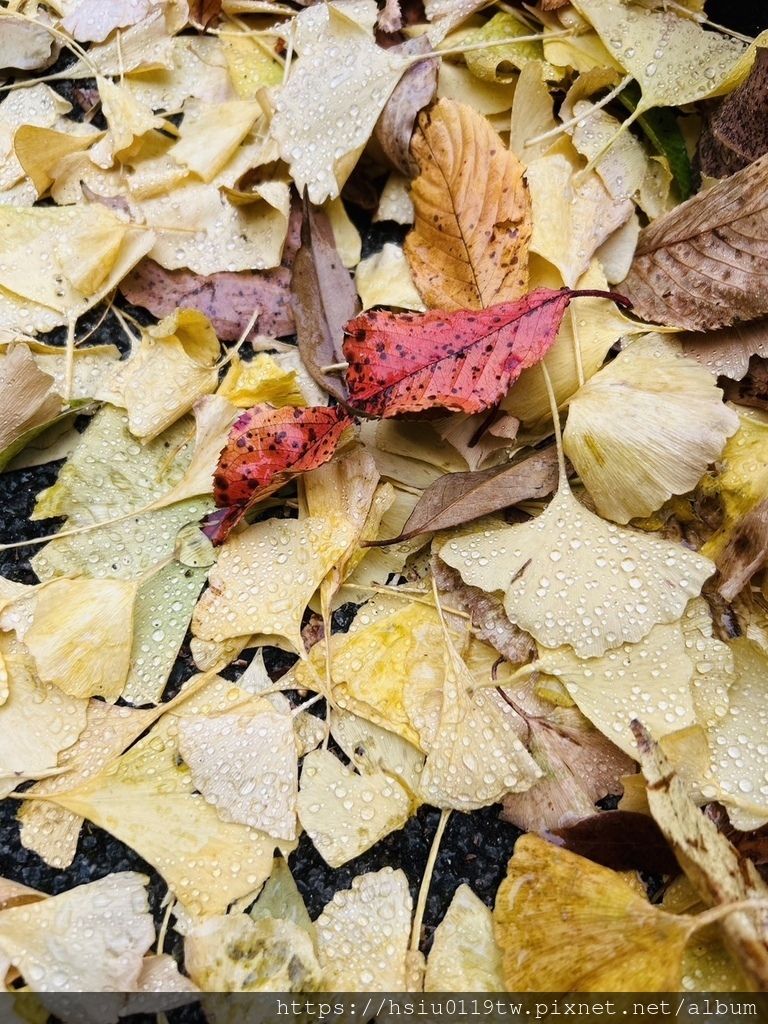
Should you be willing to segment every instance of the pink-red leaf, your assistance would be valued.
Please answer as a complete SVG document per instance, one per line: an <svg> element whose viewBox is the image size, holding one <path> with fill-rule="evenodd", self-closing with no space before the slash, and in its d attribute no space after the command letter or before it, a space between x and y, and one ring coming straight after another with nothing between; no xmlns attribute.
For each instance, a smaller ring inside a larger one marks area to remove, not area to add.
<svg viewBox="0 0 768 1024"><path fill-rule="evenodd" d="M348 364L349 405L365 415L391 417L439 408L475 414L495 405L522 371L540 361L553 343L570 299L582 295L603 297L627 304L621 296L601 291L550 290L541 287L513 303L506 303L480 310L439 311L434 309L422 314L395 314L383 311L366 313L350 321L345 328L344 354Z"/></svg>
<svg viewBox="0 0 768 1024"><path fill-rule="evenodd" d="M205 532L215 544L221 544L234 526L254 504L270 495L296 475L321 466L332 457L344 431L353 421L341 407L273 407L263 403L247 410L234 424L214 475L214 498L221 511L208 516L205 521Z"/></svg>

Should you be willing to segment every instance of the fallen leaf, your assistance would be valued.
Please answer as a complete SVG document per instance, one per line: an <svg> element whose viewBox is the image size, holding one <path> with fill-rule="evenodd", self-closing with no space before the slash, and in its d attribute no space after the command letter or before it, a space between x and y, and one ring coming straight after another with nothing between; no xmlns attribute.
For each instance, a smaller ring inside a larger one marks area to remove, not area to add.
<svg viewBox="0 0 768 1024"><path fill-rule="evenodd" d="M492 913L465 883L457 888L443 920L436 927L427 963L424 984L424 992L505 992L500 952L494 940Z"/></svg>
<svg viewBox="0 0 768 1024"><path fill-rule="evenodd" d="M462 39L462 44L472 48L479 43L485 43L486 47L468 49L465 55L466 64L470 71L479 78L493 82L504 81L515 81L517 73L532 61L540 62L541 73L551 80L560 78L562 74L543 60L543 49L541 41L513 42L516 37L531 36L530 25L509 12L502 12L495 15L480 28L471 31ZM498 40L501 45L494 45Z"/></svg>
<svg viewBox="0 0 768 1024"><path fill-rule="evenodd" d="M760 267L761 255L768 241L768 225L764 201L768 154L705 192L700 193L653 222L641 231L635 256L629 273L619 287L633 303L635 313L646 320L695 331L702 331L731 325L741 320L752 320L768 312Z"/></svg>
<svg viewBox="0 0 768 1024"><path fill-rule="evenodd" d="M428 114L422 114L418 130L412 142L412 152L422 172L412 185L415 220L414 229L405 240L405 251L419 292L428 306L451 311L483 308L499 303L512 303L523 298L528 284L527 251L531 228L531 209L522 166L482 116L464 104L442 98Z"/></svg>
<svg viewBox="0 0 768 1024"><path fill-rule="evenodd" d="M616 810L596 814L560 828L551 829L552 834L561 840L560 845L574 853L615 871L635 870L656 874L676 875L680 867L655 821L647 815L633 812Z"/></svg>
<svg viewBox="0 0 768 1024"><path fill-rule="evenodd" d="M751 899L765 900L768 895L768 887L752 863L739 855L737 851L695 805L663 754L640 724L636 722L633 728L637 742L641 767L647 781L648 802L653 816L670 844L681 866L700 898L710 907ZM720 918L718 925L726 945L756 988L763 992L768 982L768 949L766 942L764 918L755 918L743 910Z"/></svg>
<svg viewBox="0 0 768 1024"><path fill-rule="evenodd" d="M132 872L117 872L97 881L82 885L38 902L4 910L0 914L0 948L4 970L11 964L17 967L30 991L57 992L119 992L136 990L144 956L155 939L154 925L148 907L146 887L149 880L146 876Z"/></svg>
<svg viewBox="0 0 768 1024"><path fill-rule="evenodd" d="M120 154L126 151L136 140L154 129L163 129L165 125L164 118L155 115L147 105L138 100L126 89L101 76L97 76L96 81L101 103L102 111L108 127L106 134L91 148L89 155L91 162L102 168L111 168Z"/></svg>
<svg viewBox="0 0 768 1024"><path fill-rule="evenodd" d="M439 61L433 57L414 64L406 70L390 95L376 123L373 136L380 144L384 152L394 167L403 174L413 178L420 168L409 150L418 112L432 102L436 91ZM415 56L422 53L429 53L432 48L427 35L406 40L403 44L392 48L393 52L408 56Z"/></svg>
<svg viewBox="0 0 768 1024"><path fill-rule="evenodd" d="M632 343L592 378L571 398L562 446L593 499L600 515L623 524L635 517L648 516L672 496L692 490L710 464L720 457L727 438L735 433L739 425L737 414L722 404L722 395L713 376L683 356L678 343L653 333Z"/></svg>
<svg viewBox="0 0 768 1024"><path fill-rule="evenodd" d="M293 876L285 860L281 857L275 857L271 873L259 895L258 899L249 912L249 916L256 922L267 917L291 921L307 933L314 942L315 936L315 926L310 918Z"/></svg>
<svg viewBox="0 0 768 1024"><path fill-rule="evenodd" d="M0 428L0 471L20 451L25 439L31 439L30 432L41 430L61 412L64 399L54 390L55 384L54 379L39 368L27 346L19 342L10 348L0 360L0 400L3 410L3 419Z"/></svg>
<svg viewBox="0 0 768 1024"><path fill-rule="evenodd" d="M765 410L768 406L768 361L762 356L753 354L749 361L747 372L737 380L726 380L723 385L724 396L725 400L741 405Z"/></svg>
<svg viewBox="0 0 768 1024"><path fill-rule="evenodd" d="M214 542L220 544L255 503L273 493L298 474L318 467L331 458L344 432L353 422L341 407L277 408L263 404L246 411L234 424L214 477L214 498L222 512L213 514L205 531Z"/></svg>
<svg viewBox="0 0 768 1024"><path fill-rule="evenodd" d="M59 50L56 39L46 26L32 18L23 16L4 10L2 40L0 47L0 68L26 71L43 69L49 66L56 60Z"/></svg>
<svg viewBox="0 0 768 1024"><path fill-rule="evenodd" d="M171 158L209 184L226 165L262 113L260 105L255 101L238 100L225 103L206 103L190 99L184 106L184 119L179 130L179 139L170 151Z"/></svg>
<svg viewBox="0 0 768 1024"><path fill-rule="evenodd" d="M394 243L387 242L380 251L364 259L358 264L355 274L355 286L360 297L363 311L375 306L387 306L424 312L425 307L414 284L408 263L402 249Z"/></svg>
<svg viewBox="0 0 768 1024"><path fill-rule="evenodd" d="M718 591L725 601L732 602L750 580L765 564L768 559L768 499L764 499L737 521L727 543L716 560L718 571Z"/></svg>
<svg viewBox="0 0 768 1024"><path fill-rule="evenodd" d="M222 11L222 0L195 0L190 4L189 17L190 23L196 28L204 32L212 23L218 19Z"/></svg>
<svg viewBox="0 0 768 1024"><path fill-rule="evenodd" d="M399 992L406 990L406 958L410 931L412 904L406 876L403 871L386 867L379 871L354 877L351 889L338 891L316 921L317 937L317 957L323 971L323 986L326 991Z"/></svg>
<svg viewBox="0 0 768 1024"><path fill-rule="evenodd" d="M365 415L389 417L439 408L472 413L494 406L524 369L537 363L553 343L560 323L571 298L588 294L617 299L610 293L590 293L539 289L516 301L476 311L468 310L453 312L432 309L423 314L394 314L386 311L368 312L347 323L344 353L349 363L347 374L350 405Z"/></svg>
<svg viewBox="0 0 768 1024"><path fill-rule="evenodd" d="M95 136L89 134L81 135L23 124L16 132L13 144L16 157L37 191L37 197L41 198L45 194L56 179L55 172L60 161L68 155L85 151L95 142Z"/></svg>
<svg viewBox="0 0 768 1024"><path fill-rule="evenodd" d="M557 461L553 447L529 455L510 466L506 465L486 470L464 473L445 473L425 490L407 521L400 536L387 543L408 539L420 533L433 532L462 524L527 500L545 497L553 492L557 485Z"/></svg>
<svg viewBox="0 0 768 1024"><path fill-rule="evenodd" d="M706 117L697 149L697 159L703 173L711 177L725 177L741 169L768 152L768 135L765 124L767 110L766 93L768 89L768 47L758 46L750 73L744 82L726 96L713 113Z"/></svg>
<svg viewBox="0 0 768 1024"><path fill-rule="evenodd" d="M115 29L130 27L148 16L155 5L151 0L89 0L64 3L65 15L61 22L61 27L75 39L82 42L103 42Z"/></svg>
<svg viewBox="0 0 768 1024"><path fill-rule="evenodd" d="M581 658L591 657L627 642L636 642L649 633L655 623L671 622L679 618L689 599L699 594L702 585L713 571L713 563L680 545L622 529L599 518L581 505L571 492L565 477L561 477L559 490L544 512L532 521L502 528L468 533L443 545L438 552L441 559L460 571L465 582L489 592L502 591L508 617L550 649L569 643Z"/></svg>
<svg viewBox="0 0 768 1024"><path fill-rule="evenodd" d="M347 399L347 389L339 375L324 368L343 362L342 347L344 324L359 311L359 305L352 280L340 260L327 214L313 206L305 196L301 235L301 245L294 260L291 281L291 300L299 350L302 360L315 381L325 390L340 400Z"/></svg>
<svg viewBox="0 0 768 1024"><path fill-rule="evenodd" d="M682 957L685 946L696 926L693 918L665 913L640 896L616 873L530 834L519 837L498 894L494 912L494 928L497 942L501 949L506 990L516 992L558 991L563 992L679 991L682 981Z"/></svg>

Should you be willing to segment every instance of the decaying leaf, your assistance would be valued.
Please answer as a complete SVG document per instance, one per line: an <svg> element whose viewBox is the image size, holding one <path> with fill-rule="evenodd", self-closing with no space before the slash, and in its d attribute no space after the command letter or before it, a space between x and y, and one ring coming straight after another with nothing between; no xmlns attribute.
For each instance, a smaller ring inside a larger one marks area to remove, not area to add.
<svg viewBox="0 0 768 1024"><path fill-rule="evenodd" d="M416 226L404 244L416 285L428 306L450 311L483 308L498 303L512 303L522 298L528 285L527 252L531 228L530 202L523 176L523 167L484 118L470 107L444 98L427 114L422 115L419 129L412 142L412 151L421 171L412 188Z"/></svg>
<svg viewBox="0 0 768 1024"><path fill-rule="evenodd" d="M630 272L619 287L631 300L636 314L646 320L694 331L703 331L757 318L768 312L762 266L768 240L768 223L765 198L768 175L768 154L706 191L698 194L642 230Z"/></svg>
<svg viewBox="0 0 768 1024"><path fill-rule="evenodd" d="M612 992L617 991L678 991L682 983L682 952L695 927L695 919L669 914L648 903L617 874L528 833L518 840L496 900L494 915L495 938L502 952L504 979L508 991Z"/></svg>
<svg viewBox="0 0 768 1024"><path fill-rule="evenodd" d="M420 168L411 153L410 146L418 113L432 101L436 90L439 65L436 58L432 57L414 64L406 70L387 101L374 129L374 136L395 168L409 177L415 176ZM404 55L415 56L421 53L427 53L432 49L427 35L407 40L394 50ZM381 28L381 14L378 22Z"/></svg>
<svg viewBox="0 0 768 1024"><path fill-rule="evenodd" d="M504 606L510 619L532 634L543 646L553 648L570 643L579 657L591 657L627 642L635 642L648 634L655 623L674 622L714 569L712 562L679 545L622 529L596 516L579 503L562 476L558 492L542 514L528 523L467 534L443 544L438 555L461 573L465 582L489 592L504 592Z"/></svg>
<svg viewBox="0 0 768 1024"><path fill-rule="evenodd" d="M457 889L445 916L435 931L426 969L424 987L426 992L503 992L504 986L500 952L494 939L492 913L472 891L468 885L462 884Z"/></svg>
<svg viewBox="0 0 768 1024"><path fill-rule="evenodd" d="M768 152L768 133L766 126L768 79L768 48L758 45L752 69L746 80L722 100L716 111L706 118L698 146L697 157L703 173L712 177L725 177L741 169Z"/></svg>
<svg viewBox="0 0 768 1024"><path fill-rule="evenodd" d="M584 294L620 299L610 293L589 293L538 289L516 301L476 311L460 310L452 313L434 309L422 314L395 314L384 311L363 314L345 325L344 353L349 363L347 374L350 406L367 415L390 417L438 408L470 413L480 412L496 404L524 369L537 363L551 346L570 300Z"/></svg>
<svg viewBox="0 0 768 1024"><path fill-rule="evenodd" d="M3 419L0 428L0 470L17 454L24 439L29 437L32 430L40 430L60 413L63 403L61 396L55 391L53 378L39 368L27 346L22 343L14 345L0 360L0 400L3 410Z"/></svg>
<svg viewBox="0 0 768 1024"><path fill-rule="evenodd" d="M549 830L562 842L558 844L577 854L615 871L635 870L658 874L675 875L679 869L674 856L654 820L646 814L618 810L595 814L562 827Z"/></svg>
<svg viewBox="0 0 768 1024"><path fill-rule="evenodd" d="M631 344L572 397L562 444L602 516L624 524L634 517L647 516L674 494L683 494L693 488L711 463L721 455L726 439L738 430L738 416L722 404L722 393L715 386L715 379L681 354L679 344L660 335L650 335Z"/></svg>
<svg viewBox="0 0 768 1024"><path fill-rule="evenodd" d="M294 260L291 282L292 306L300 354L305 365L316 382L325 390L337 398L346 399L347 391L340 377L324 368L343 362L342 347L344 324L360 310L353 284L339 257L329 219L325 212L316 208L305 198L301 235L301 245Z"/></svg>

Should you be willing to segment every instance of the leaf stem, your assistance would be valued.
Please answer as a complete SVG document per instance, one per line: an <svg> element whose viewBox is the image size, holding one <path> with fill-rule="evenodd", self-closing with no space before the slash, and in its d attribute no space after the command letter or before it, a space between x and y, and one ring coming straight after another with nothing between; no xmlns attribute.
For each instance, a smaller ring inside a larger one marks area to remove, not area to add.
<svg viewBox="0 0 768 1024"><path fill-rule="evenodd" d="M562 489L566 492L570 492L570 486L568 482L563 449L562 434L560 426L559 415L556 399L549 374L543 359L539 364L543 374L551 411L556 445L559 476L559 483L558 490Z"/></svg>
<svg viewBox="0 0 768 1024"><path fill-rule="evenodd" d="M632 80L632 75L626 75L613 90L600 100L595 102L589 111L573 117L552 129L531 138L524 143L525 147L531 146L555 137L589 117L592 113L602 108L612 101Z"/></svg>
<svg viewBox="0 0 768 1024"><path fill-rule="evenodd" d="M404 59L404 65L410 66L421 62L425 60L454 55L462 55L468 52L484 50L530 42L537 42L554 37L571 36L575 34L574 29L563 29L504 39L484 41L440 49L410 56Z"/></svg>
<svg viewBox="0 0 768 1024"><path fill-rule="evenodd" d="M624 122L623 121L617 130L600 148L596 154L592 157L584 168L575 174L573 180L574 184L577 188L581 186L588 175L592 172L603 157L614 144L617 140L644 111L639 105Z"/></svg>
<svg viewBox="0 0 768 1024"><path fill-rule="evenodd" d="M579 387L584 387L585 379L580 341L579 337L578 324L573 303L569 308L572 331L572 339L574 356L579 384Z"/></svg>
<svg viewBox="0 0 768 1024"><path fill-rule="evenodd" d="M448 820L452 812L450 808L441 810L441 816L432 843L420 888L414 915L410 944L410 949L415 951L419 950L421 927L430 885L439 849Z"/></svg>
<svg viewBox="0 0 768 1024"><path fill-rule="evenodd" d="M768 899L764 898L742 900L716 906L695 916L692 920L692 932L718 922L732 913L759 910L768 911Z"/></svg>

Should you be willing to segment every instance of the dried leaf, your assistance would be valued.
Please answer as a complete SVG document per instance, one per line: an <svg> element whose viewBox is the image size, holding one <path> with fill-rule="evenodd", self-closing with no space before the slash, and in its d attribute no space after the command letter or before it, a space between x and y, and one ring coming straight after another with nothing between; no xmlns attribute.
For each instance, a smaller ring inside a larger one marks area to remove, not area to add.
<svg viewBox="0 0 768 1024"><path fill-rule="evenodd" d="M768 112L768 47L758 46L750 73L744 82L726 96L714 113L706 118L697 150L698 161L703 173L711 177L725 177L741 169L768 152L768 132L766 128L766 116Z"/></svg>
<svg viewBox="0 0 768 1024"><path fill-rule="evenodd" d="M607 649L643 638L657 622L669 622L678 619L690 597L697 596L704 581L713 571L712 563L680 545L622 529L593 515L572 494L564 478L556 495L541 515L529 522L498 529L468 533L443 545L438 553L443 560L460 571L465 582L489 592L503 591L506 614L546 647L556 648L565 643L572 645L580 658L600 655Z"/></svg>
<svg viewBox="0 0 768 1024"><path fill-rule="evenodd" d="M78 0L64 4L66 15L61 22L61 27L75 39L82 42L103 42L115 29L130 27L148 16L155 5L152 0L94 0Z"/></svg>
<svg viewBox="0 0 768 1024"><path fill-rule="evenodd" d="M465 309L450 313L435 309L422 314L395 314L385 311L366 313L347 323L344 353L349 363L347 374L350 404L366 415L390 417L442 407L455 411L475 413L495 405L524 369L537 363L552 344L567 306L575 296L589 294L616 299L612 294L539 289L516 301L473 312Z"/></svg>
<svg viewBox="0 0 768 1024"><path fill-rule="evenodd" d="M406 959L410 930L412 903L406 876L403 871L386 867L379 871L354 877L351 889L338 891L317 920L317 957L323 971L324 988L328 991L402 992L406 990Z"/></svg>
<svg viewBox="0 0 768 1024"><path fill-rule="evenodd" d="M39 368L28 347L21 342L12 346L0 360L0 402L4 411L0 428L0 471L20 451L25 440L31 439L31 432L38 432L60 413L64 401L56 392L54 379Z"/></svg>
<svg viewBox="0 0 768 1024"><path fill-rule="evenodd" d="M635 517L646 516L660 507L670 496L691 491L711 463L720 457L727 438L738 430L738 416L724 405L713 376L682 356L679 344L660 335L648 335L625 348L618 357L595 375L572 397L562 445L594 501L600 515L623 524Z"/></svg>
<svg viewBox="0 0 768 1024"><path fill-rule="evenodd" d="M391 542L410 538L420 533L432 532L456 526L530 499L546 497L557 487L557 463L554 447L534 453L510 466L495 467L491 469L466 473L447 473L440 477L425 490L407 521L400 536Z"/></svg>
<svg viewBox="0 0 768 1024"><path fill-rule="evenodd" d="M511 303L523 297L528 283L527 254L531 228L531 209L521 163L508 151L485 118L466 105L443 99L427 114L421 115L419 129L412 142L412 151L421 171L412 188L416 225L404 244L416 285L428 306L447 310L480 309L499 303Z"/></svg>
<svg viewBox="0 0 768 1024"><path fill-rule="evenodd" d="M190 22L193 26L201 31L205 31L220 15L222 11L222 0L194 0L190 3L189 18Z"/></svg>
<svg viewBox="0 0 768 1024"><path fill-rule="evenodd" d="M679 869L675 858L655 821L646 814L617 810L596 814L560 828L551 829L552 834L562 840L560 845L572 852L615 871L637 870L649 873L675 875Z"/></svg>
<svg viewBox="0 0 768 1024"><path fill-rule="evenodd" d="M0 947L5 965L14 964L32 991L55 992L120 992L136 990L144 956L155 939L154 927L148 906L146 887L148 877L133 872L118 872L101 879L34 903L4 910L0 914Z"/></svg>
<svg viewBox="0 0 768 1024"><path fill-rule="evenodd" d="M500 952L494 940L492 913L465 883L457 888L445 916L435 931L427 963L424 985L425 992L505 992Z"/></svg>
<svg viewBox="0 0 768 1024"><path fill-rule="evenodd" d="M437 84L439 61L434 57L414 64L406 70L387 101L374 129L374 137L380 144L385 154L396 169L409 178L418 174L419 168L410 151L411 140L419 111L433 101ZM427 36L409 39L391 50L406 57L431 52L432 46Z"/></svg>
<svg viewBox="0 0 768 1024"><path fill-rule="evenodd" d="M353 422L341 407L275 408L263 403L245 412L234 424L214 477L214 498L222 511L209 517L206 533L217 544L223 543L230 531L255 503L273 493L298 474L318 467L331 458L345 430Z"/></svg>
<svg viewBox="0 0 768 1024"><path fill-rule="evenodd" d="M639 895L617 874L530 834L520 837L498 893L494 913L495 938L501 949L507 991L522 992L558 991L563 992L678 991L682 982L681 962L684 948L695 927L695 919L663 912Z"/></svg>
<svg viewBox="0 0 768 1024"><path fill-rule="evenodd" d="M0 68L28 71L46 68L56 60L59 48L55 38L45 25L37 22L32 17L24 17L4 10L2 14L2 27L0 49Z"/></svg>
<svg viewBox="0 0 768 1024"><path fill-rule="evenodd" d="M338 375L323 369L343 361L342 348L344 324L359 311L359 305L352 280L340 260L327 214L313 206L305 196L301 235L301 244L294 261L291 282L292 307L301 358L315 381L325 390L340 400L346 399L348 390Z"/></svg>
<svg viewBox="0 0 768 1024"><path fill-rule="evenodd" d="M531 36L531 26L507 11L495 15L480 28L469 32L462 40L462 45L472 46L478 43L485 43L487 47L468 49L465 56L466 64L472 73L481 79L493 82L515 80L516 74L532 61L540 62L541 73L549 79L558 79L562 74L543 60L543 49L541 41L530 41L517 44L511 41L516 37ZM502 41L500 45L492 45L497 41Z"/></svg>
<svg viewBox="0 0 768 1024"><path fill-rule="evenodd" d="M23 124L15 133L13 144L15 154L24 171L35 187L38 198L42 197L55 180L54 169L61 159L71 154L81 152L88 149L99 135L82 135Z"/></svg>
<svg viewBox="0 0 768 1024"><path fill-rule="evenodd" d="M356 268L355 279L355 286L360 296L363 311L375 306L387 306L424 312L425 307L414 284L408 263L402 249L394 243L387 242L380 251L361 261Z"/></svg>
<svg viewBox="0 0 768 1024"><path fill-rule="evenodd" d="M631 270L619 288L632 300L635 313L644 319L693 331L703 331L757 318L768 312L767 293L760 266L768 241L768 223L765 197L768 178L768 154L705 192L700 193L642 229Z"/></svg>

